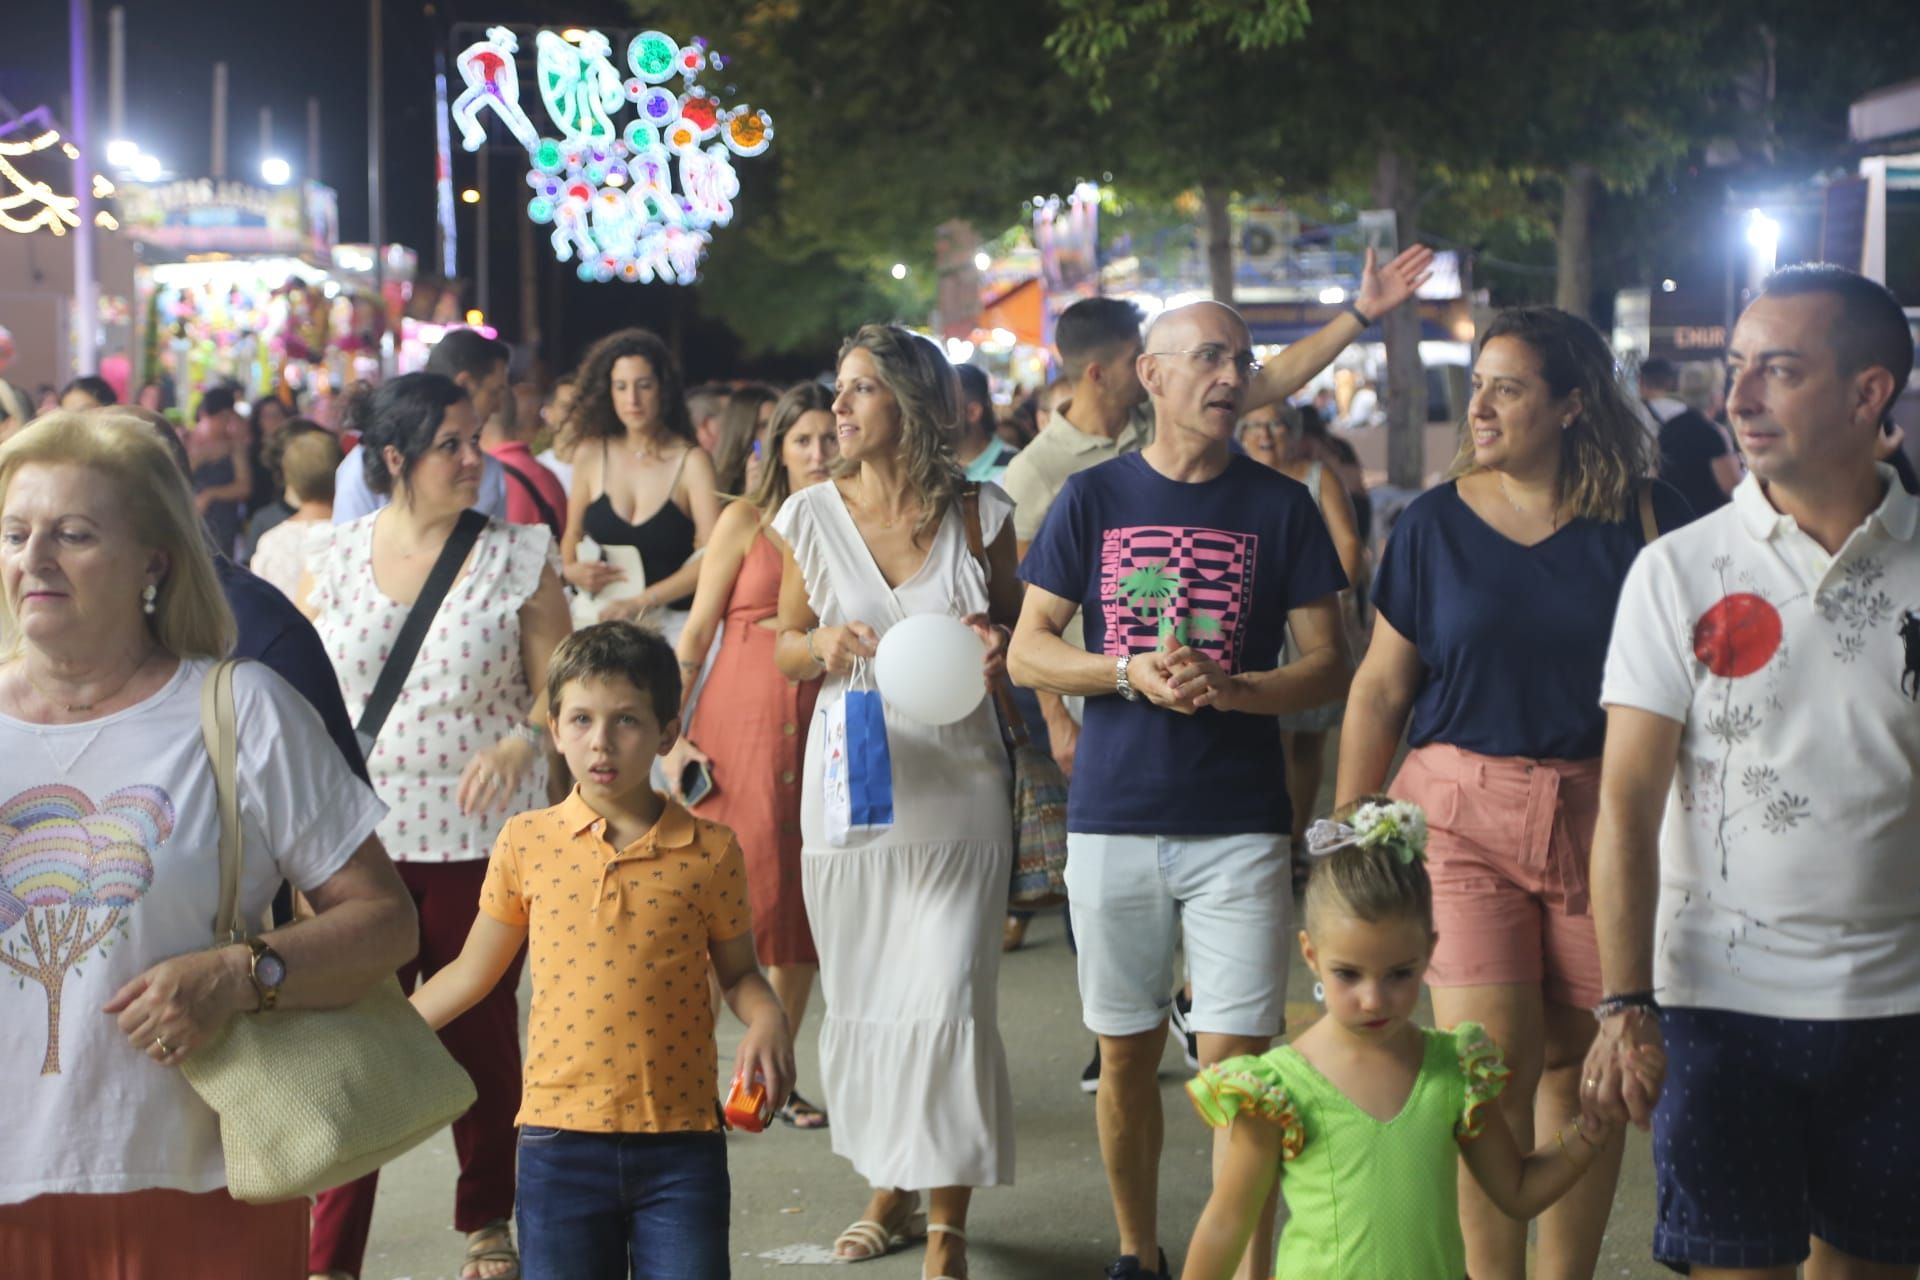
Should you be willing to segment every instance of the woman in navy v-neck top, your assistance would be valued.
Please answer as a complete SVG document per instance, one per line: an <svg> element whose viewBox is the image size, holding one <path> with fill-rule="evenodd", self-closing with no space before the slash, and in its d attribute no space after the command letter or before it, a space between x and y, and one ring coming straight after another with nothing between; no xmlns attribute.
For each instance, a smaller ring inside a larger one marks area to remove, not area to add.
<svg viewBox="0 0 1920 1280"><path fill-rule="evenodd" d="M1437 1023L1482 1022L1501 1046L1513 1075L1500 1103L1522 1146L1532 1142L1537 1092L1544 1125L1560 1126L1580 1109L1579 1072L1596 1025L1587 1010L1601 998L1597 943L1587 900L1587 866L1597 813L1605 714L1599 703L1602 671L1620 590L1634 558L1653 532L1683 525L1691 515L1678 492L1650 480L1649 439L1616 377L1612 354L1592 326L1560 310L1537 308L1505 313L1488 328L1475 368L1467 431L1452 479L1412 502L1393 529L1374 583L1377 626L1353 684L1343 727L1337 794L1342 803L1381 789L1404 730L1411 750L1390 791L1424 807L1430 827L1428 852L1438 937L1428 975ZM1591 1272L1610 1208L1621 1151L1617 1135L1555 1215L1541 1224L1539 1254L1544 1272ZM1463 1178L1460 1213L1472 1275L1519 1274L1525 1270L1526 1224L1511 1221Z"/></svg>

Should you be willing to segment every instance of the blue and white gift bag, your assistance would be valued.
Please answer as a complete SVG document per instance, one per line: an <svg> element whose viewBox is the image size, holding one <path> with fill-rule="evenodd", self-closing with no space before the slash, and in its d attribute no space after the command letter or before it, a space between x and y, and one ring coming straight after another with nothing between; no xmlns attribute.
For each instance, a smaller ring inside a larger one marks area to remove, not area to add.
<svg viewBox="0 0 1920 1280"><path fill-rule="evenodd" d="M867 834L890 827L894 820L892 776L882 697L874 687L867 663L860 661L840 698L825 710L823 747L826 833L830 843L843 847L853 834Z"/></svg>

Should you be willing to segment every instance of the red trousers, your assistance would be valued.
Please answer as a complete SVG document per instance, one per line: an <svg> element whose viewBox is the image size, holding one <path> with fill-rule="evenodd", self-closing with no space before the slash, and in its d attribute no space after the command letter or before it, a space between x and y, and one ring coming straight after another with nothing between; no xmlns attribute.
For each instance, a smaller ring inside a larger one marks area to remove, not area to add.
<svg viewBox="0 0 1920 1280"><path fill-rule="evenodd" d="M236 1202L224 1190L202 1194L156 1189L116 1194L51 1194L0 1208L0 1275L10 1280L304 1280L307 1205L303 1199L262 1206Z"/></svg>
<svg viewBox="0 0 1920 1280"><path fill-rule="evenodd" d="M460 1169L456 1185L454 1227L466 1233L514 1214L516 1117L521 1101L521 1063L517 989L525 956L524 947L492 993L440 1031L441 1042L474 1080L476 1103L452 1127ZM459 956L474 921L487 864L486 860L438 864L396 862L419 916L419 954L397 972L402 989L408 992ZM378 1180L376 1173L318 1196L313 1212L308 1268L313 1273L340 1271L359 1276L368 1238Z"/></svg>

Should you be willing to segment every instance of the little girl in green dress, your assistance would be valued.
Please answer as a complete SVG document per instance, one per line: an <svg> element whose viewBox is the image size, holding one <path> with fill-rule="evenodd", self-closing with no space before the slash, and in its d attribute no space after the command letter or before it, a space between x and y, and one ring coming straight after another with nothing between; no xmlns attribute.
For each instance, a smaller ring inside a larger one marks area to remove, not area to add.
<svg viewBox="0 0 1920 1280"><path fill-rule="evenodd" d="M1508 1076L1500 1051L1478 1024L1464 1023L1450 1031L1424 1030L1410 1023L1434 941L1430 881L1423 864L1425 823L1417 807L1383 800L1359 806L1349 824L1316 823L1307 843L1314 863L1306 895L1302 954L1321 982L1327 1014L1294 1041L1262 1055L1232 1058L1202 1072L1187 1088L1208 1125L1231 1128L1227 1153L1188 1251L1184 1280L1225 1280L1235 1269L1278 1176L1289 1212L1271 1273L1282 1280L1463 1280L1467 1267L1455 1200L1459 1157L1498 1207L1524 1221L1551 1205L1577 1181L1610 1135L1600 1120L1582 1116L1530 1155L1522 1155L1495 1102Z"/></svg>

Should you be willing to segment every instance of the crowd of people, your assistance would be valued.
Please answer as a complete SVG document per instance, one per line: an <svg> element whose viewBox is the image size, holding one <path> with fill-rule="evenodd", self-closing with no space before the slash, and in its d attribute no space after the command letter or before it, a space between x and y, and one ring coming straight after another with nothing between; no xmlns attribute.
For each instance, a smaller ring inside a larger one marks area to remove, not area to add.
<svg viewBox="0 0 1920 1280"><path fill-rule="evenodd" d="M731 1194L720 1097L757 1085L769 1119L820 1132L872 1190L830 1249L849 1264L923 1244L926 1277L965 1280L973 1193L1015 1182L1018 1132L996 999L1000 959L1027 927L1007 906L1017 833L1003 714L1022 715L1067 780L1065 887L1118 1280L1249 1276L1512 1280L1539 1277L1594 1276L1630 1121L1654 1129L1657 1260L1697 1276L1877 1280L1920 1273L1920 1201L1907 1134L1920 1055L1920 505L1888 462L1891 412L1912 374L1913 335L1887 290L1838 267L1789 267L1760 289L1733 331L1722 407L1688 404L1675 371L1649 363L1633 392L1593 327L1551 307L1503 312L1481 334L1458 457L1379 540L1355 455L1300 392L1364 329L1415 294L1429 255L1417 248L1367 271L1349 312L1264 365L1233 308L1203 301L1155 316L1097 297L1059 317L1059 378L1014 442L983 375L904 327L868 324L845 340L829 386L684 388L673 352L642 329L608 334L542 400L509 387L507 346L457 330L414 372L364 390L334 428L209 389L187 430L85 378L0 444L0 954L11 1025L0 1068L20 1105L0 1166L0 1275L30 1277L360 1277L379 1175L277 1205L229 1195L217 1117L180 1070L239 1018L347 1006L392 973L476 1089L453 1129L462 1280L728 1275ZM1006 692L933 725L878 694L882 639L923 614L957 619L979 639L979 679ZM206 948L221 824L200 722L203 683L229 654L251 658L235 679L247 939ZM1187 1041L1193 1102L1213 1132L1213 1190L1197 1224L1160 1220L1161 1062L1170 1030ZM1288 1038L1286 988L1297 948L1325 1013ZM799 1089L792 1038L820 988L818 1076ZM730 1065L714 1044L721 1001L746 1029ZM1332 817L1320 799L1335 727Z"/></svg>

